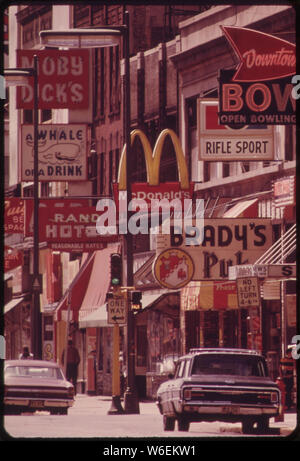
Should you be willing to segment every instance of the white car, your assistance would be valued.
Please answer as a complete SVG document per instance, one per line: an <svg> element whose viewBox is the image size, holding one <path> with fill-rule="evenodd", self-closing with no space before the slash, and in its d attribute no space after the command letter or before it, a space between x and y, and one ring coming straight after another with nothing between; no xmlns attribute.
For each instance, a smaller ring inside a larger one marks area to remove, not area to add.
<svg viewBox="0 0 300 461"><path fill-rule="evenodd" d="M27 359L25 360L6 360L4 368L4 410L5 414L20 414L23 412L34 412L37 410L46 410L53 414L60 414L67 415L69 407L73 405L74 401L74 388L72 383L68 382L58 364L48 361L44 361Z"/></svg>

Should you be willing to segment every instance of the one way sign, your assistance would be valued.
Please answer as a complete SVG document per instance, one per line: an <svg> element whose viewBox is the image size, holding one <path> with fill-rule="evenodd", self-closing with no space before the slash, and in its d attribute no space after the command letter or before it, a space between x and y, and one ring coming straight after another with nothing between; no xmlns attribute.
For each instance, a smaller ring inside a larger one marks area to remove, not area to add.
<svg viewBox="0 0 300 461"><path fill-rule="evenodd" d="M108 324L125 324L127 321L127 303L126 299L122 298L110 298L107 303L107 304L108 319L107 320Z"/></svg>

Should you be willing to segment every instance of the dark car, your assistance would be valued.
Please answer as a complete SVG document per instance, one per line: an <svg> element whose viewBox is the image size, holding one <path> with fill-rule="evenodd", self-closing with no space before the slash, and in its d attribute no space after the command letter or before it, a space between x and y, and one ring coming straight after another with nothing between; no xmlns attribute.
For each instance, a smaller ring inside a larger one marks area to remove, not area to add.
<svg viewBox="0 0 300 461"><path fill-rule="evenodd" d="M74 389L72 384L66 380L62 371L58 364L53 362L27 359L28 360L6 360L4 370L4 408L5 414L19 414L23 412L34 412L37 410L46 410L53 414L62 414L67 415L69 407L73 405L74 401Z"/></svg>
<svg viewBox="0 0 300 461"><path fill-rule="evenodd" d="M269 426L269 418L274 417L279 414L280 400L280 392L278 387L268 376L268 371L264 357L255 351L239 349L216 349L204 348L202 349L192 349L189 354L181 357L176 364L175 374L173 378L161 384L157 392L157 405L163 417L164 430L174 431L176 419L179 431L188 431L191 422L214 421L241 422L243 433L250 433L254 432L261 433L266 432Z"/></svg>

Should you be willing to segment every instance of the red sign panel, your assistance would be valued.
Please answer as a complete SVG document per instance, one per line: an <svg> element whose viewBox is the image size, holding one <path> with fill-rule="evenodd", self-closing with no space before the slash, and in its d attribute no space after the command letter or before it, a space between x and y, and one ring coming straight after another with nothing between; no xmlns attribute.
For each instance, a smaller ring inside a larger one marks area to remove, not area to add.
<svg viewBox="0 0 300 461"><path fill-rule="evenodd" d="M237 291L236 282L228 283L224 283L215 281L213 285L213 289L214 309L225 310L228 308L237 308Z"/></svg>
<svg viewBox="0 0 300 461"><path fill-rule="evenodd" d="M39 106L40 109L59 109L64 108L73 109L87 109L89 102L89 50L85 49L64 50L48 49L46 50L17 50L17 65L21 68L29 68L33 67L33 56L38 55L38 74ZM28 85L17 88L17 108L28 109L33 109L33 77L30 77Z"/></svg>
<svg viewBox="0 0 300 461"><path fill-rule="evenodd" d="M4 221L4 232L8 234L23 234L24 230L24 200L19 198L13 197L11 198L5 198Z"/></svg>
<svg viewBox="0 0 300 461"><path fill-rule="evenodd" d="M6 272L10 271L23 264L23 253L21 252L16 249L6 246L5 247L4 262L4 266L5 272Z"/></svg>
<svg viewBox="0 0 300 461"><path fill-rule="evenodd" d="M273 194L275 207L278 207L295 204L295 178L296 177L292 176L281 178L273 183Z"/></svg>
<svg viewBox="0 0 300 461"><path fill-rule="evenodd" d="M226 26L221 26L226 36L240 60L239 66L231 81L244 82L250 82L267 81L277 79L294 75L296 71L296 48L294 44L280 38L258 31L245 28Z"/></svg>
<svg viewBox="0 0 300 461"><path fill-rule="evenodd" d="M182 189L179 182L171 182L167 183L162 183L156 186L153 186L146 183L134 183L131 185L132 191L132 199L137 199L144 200L149 207L151 204L151 200L161 200L166 199L170 201L177 199L181 201L183 206L185 199L192 199L193 195L194 187L194 183L190 183L189 189ZM119 194L126 192L124 191L119 191L117 183L113 184L113 189L114 199L118 208L119 199L123 196Z"/></svg>
<svg viewBox="0 0 300 461"><path fill-rule="evenodd" d="M39 207L40 211L53 209L58 211L62 209L70 209L72 210L76 208L84 207L88 206L88 199L77 199L68 198L60 200L54 199L39 199ZM34 218L33 214L34 210L34 199L27 199L25 207L25 218L24 233L25 237L33 236L34 222Z"/></svg>

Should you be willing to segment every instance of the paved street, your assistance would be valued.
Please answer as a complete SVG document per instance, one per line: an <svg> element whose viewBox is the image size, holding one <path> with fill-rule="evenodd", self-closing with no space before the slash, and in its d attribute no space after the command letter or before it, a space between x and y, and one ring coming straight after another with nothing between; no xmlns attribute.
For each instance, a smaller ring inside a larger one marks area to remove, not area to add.
<svg viewBox="0 0 300 461"><path fill-rule="evenodd" d="M241 424L237 423L233 424L217 422L209 423L192 423L189 432L179 432L176 425L174 432L164 432L162 425L162 418L154 402L146 401L140 403L140 415L111 415L107 414L111 406L111 400L109 396L89 396L80 394L76 396L75 404L67 416L61 416L51 415L47 412L38 412L32 415L26 414L19 416L4 416L4 427L8 434L15 438L71 438L106 438L114 440L116 438L157 438L169 440L173 438L181 438L218 437L241 437ZM285 437L291 433L296 426L296 413L285 414L284 422L275 422L271 420L272 436L275 432L281 437ZM254 435L251 437L260 437Z"/></svg>

